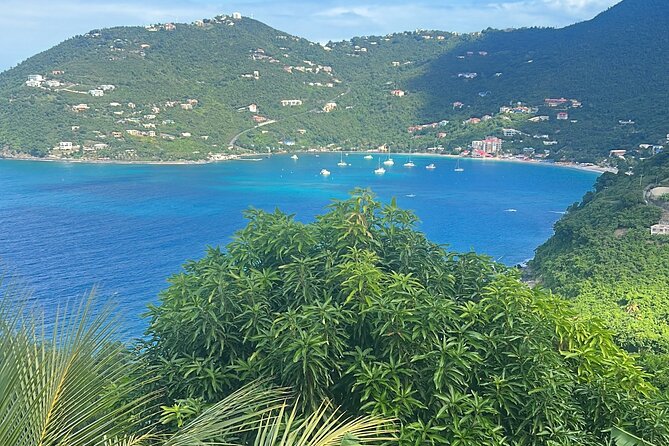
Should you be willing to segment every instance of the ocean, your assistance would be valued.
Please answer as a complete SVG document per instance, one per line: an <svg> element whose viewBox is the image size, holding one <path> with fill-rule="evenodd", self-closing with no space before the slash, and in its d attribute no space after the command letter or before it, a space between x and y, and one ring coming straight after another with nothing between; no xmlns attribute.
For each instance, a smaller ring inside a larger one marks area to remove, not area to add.
<svg viewBox="0 0 669 446"><path fill-rule="evenodd" d="M343 157L349 166L339 168L340 154L300 154L298 161L284 155L200 165L128 165L61 163L0 160L0 268L6 276L30 290L32 302L41 307L49 318L63 302L81 297L95 287L97 306L110 301L123 320L124 338L141 336L148 322L140 316L148 304L157 302L160 291L168 286L167 277L178 272L185 261L202 257L207 246L225 246L234 232L245 225L242 212L250 206L267 210L281 209L308 223L334 199L344 199L354 187L369 187L385 202L396 196L399 206L414 210L421 221L418 228L433 241L448 244L451 250L480 252L511 266L531 258L535 249L552 235L552 227L569 205L579 200L594 184L596 173L539 164L461 159L462 172L454 172L455 159L443 157L414 157L415 168L404 168L407 155L394 155L395 163L383 176L373 174L379 159L366 160L357 153ZM318 173L325 168L332 173L326 177ZM428 163L435 163L435 170L424 169Z"/></svg>

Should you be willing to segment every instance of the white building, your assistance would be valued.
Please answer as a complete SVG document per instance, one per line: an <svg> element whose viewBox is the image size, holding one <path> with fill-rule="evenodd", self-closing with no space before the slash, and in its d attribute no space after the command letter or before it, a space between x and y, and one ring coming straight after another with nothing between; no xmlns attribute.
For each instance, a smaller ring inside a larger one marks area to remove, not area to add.
<svg viewBox="0 0 669 446"><path fill-rule="evenodd" d="M105 91L111 91L115 90L116 87L113 85L108 84L104 84L99 86L98 89Z"/></svg>
<svg viewBox="0 0 669 446"><path fill-rule="evenodd" d="M299 106L303 104L302 100L296 99L291 99L289 100L281 100L281 105L285 107L286 106Z"/></svg>
<svg viewBox="0 0 669 446"><path fill-rule="evenodd" d="M100 97L104 96L104 91L100 89L93 89L88 91L89 94L94 97Z"/></svg>
<svg viewBox="0 0 669 446"><path fill-rule="evenodd" d="M652 235L669 235L669 224L660 224L662 223L651 226L650 230Z"/></svg>
<svg viewBox="0 0 669 446"><path fill-rule="evenodd" d="M42 75L38 75L38 74L36 75L30 75L28 76L28 80L32 81L36 81L40 82L44 81L44 77Z"/></svg>
<svg viewBox="0 0 669 446"><path fill-rule="evenodd" d="M71 142L65 142L61 141L59 144L59 148L62 150L71 150L73 146L73 143Z"/></svg>
<svg viewBox="0 0 669 446"><path fill-rule="evenodd" d="M322 107L323 112L328 113L335 110L337 108L337 104L334 102L329 102L325 104L323 108Z"/></svg>
<svg viewBox="0 0 669 446"><path fill-rule="evenodd" d="M235 20L239 20L242 19L242 16L240 12L233 12L232 14L232 18Z"/></svg>
<svg viewBox="0 0 669 446"><path fill-rule="evenodd" d="M43 83L46 85L46 86L51 88L55 87L59 87L61 84L61 82L57 80L48 80Z"/></svg>
<svg viewBox="0 0 669 446"><path fill-rule="evenodd" d="M26 86L31 87L40 87L42 82L40 81L28 79L25 83Z"/></svg>

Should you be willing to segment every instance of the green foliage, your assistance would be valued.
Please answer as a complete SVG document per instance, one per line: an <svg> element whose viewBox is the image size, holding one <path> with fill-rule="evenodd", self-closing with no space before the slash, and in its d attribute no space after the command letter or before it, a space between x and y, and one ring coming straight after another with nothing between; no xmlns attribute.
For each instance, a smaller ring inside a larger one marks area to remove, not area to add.
<svg viewBox="0 0 669 446"><path fill-rule="evenodd" d="M186 263L183 272L170 278L171 286L160 295L161 305L151 307L146 357L167 393L166 402L203 396L209 402L260 376L282 386L291 385L298 393L306 411L318 411L321 400L330 399L348 412L396 418L400 423L400 444L521 445L602 444L611 425L624 423L651 440L669 441L669 416L640 369L628 354L616 347L607 329L583 319L561 299L521 284L515 272L474 254L453 254L432 243L414 229L417 217L391 203L383 206L367 191L357 190L349 200L332 203L328 212L309 224L298 223L289 215L252 210L246 213L249 223L225 250L211 249L203 260Z"/></svg>
<svg viewBox="0 0 669 446"><path fill-rule="evenodd" d="M90 298L72 311L62 311L48 332L31 317L26 317L16 306L24 297L17 298L16 290L6 284L0 284L3 295L0 305L0 409L3 415L0 425L0 444L18 446L65 446L88 445L117 446L197 446L229 444L325 446L375 444L391 439L391 426L383 419L376 417L347 418L324 401L317 412L303 418L285 391L254 382L226 395L212 404L203 405L202 401L194 399L179 401L172 407L163 407L163 416L157 421L154 404L157 394L146 390L150 381L142 363L128 353L122 345L112 342L118 325L107 309L94 317L91 313ZM169 431L162 430L159 424L175 424Z"/></svg>
<svg viewBox="0 0 669 446"><path fill-rule="evenodd" d="M293 140L296 148L335 146L369 148L388 143L393 148L420 150L442 144L449 150L511 126L525 132L505 145L517 151L525 147L550 148L552 157L591 161L604 159L610 149L637 147L639 143L661 144L666 134L666 112L657 105L669 102L669 86L666 74L669 46L665 30L669 22L669 9L663 0L626 0L593 20L561 29L490 30L462 35L438 31L408 32L356 38L323 46L277 31L252 19L209 21L202 26L180 24L172 31L127 27L105 29L72 38L0 75L0 146L7 154L28 153L42 157L62 140L82 145L105 143L110 147L96 151L95 157L122 160L205 160L209 153L225 153L237 134L237 152L287 148L282 141ZM528 123L528 115L501 116L475 125L463 125L464 119L496 114L501 106L520 101L540 107L539 114L550 115L550 122ZM555 121L557 109L542 107L547 96L582 100L583 108L569 108L570 120ZM69 89L27 87L24 83L30 74L41 74L67 83ZM251 103L259 105L258 113L276 122L257 128L247 107ZM434 131L406 132L409 126L449 120L449 124ZM167 101L185 101L191 97L200 101L192 111L164 105ZM118 88L98 98L84 93L104 83ZM125 130L151 130L143 125L155 124L156 136L129 136ZM281 107L281 99L302 99L301 107ZM320 108L330 100L339 105L332 113L323 113ZM74 113L70 106L87 102L90 110ZM538 134L557 141L557 145L545 147ZM408 91L404 98L389 95L393 88ZM474 79L460 78L459 73L478 73ZM90 152L77 151L72 157L92 156ZM313 69L319 65L333 69L329 72ZM448 133L445 138L437 138L437 131ZM456 101L466 104L461 108L452 107ZM258 71L260 77L242 77ZM263 58L252 56L261 48ZM633 119L631 126L618 124Z"/></svg>
<svg viewBox="0 0 669 446"><path fill-rule="evenodd" d="M598 181L593 192L588 193L580 204L572 206L569 211L555 226L555 235L537 250L535 259L530 264L532 271L547 287L573 300L575 309L585 316L590 315L600 320L613 332L616 342L628 351L639 353L640 365L653 375L651 381L664 392L669 391L669 294L669 241L665 236L651 235L648 227L658 222L665 213L663 199L646 205L648 188L665 185L669 180L669 155L660 154L633 167L633 175L626 175L624 168L618 175L604 174Z"/></svg>

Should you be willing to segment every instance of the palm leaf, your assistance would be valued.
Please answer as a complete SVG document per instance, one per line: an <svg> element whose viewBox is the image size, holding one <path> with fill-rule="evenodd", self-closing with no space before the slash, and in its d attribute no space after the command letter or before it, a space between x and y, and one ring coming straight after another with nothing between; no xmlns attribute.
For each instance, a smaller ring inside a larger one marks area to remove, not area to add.
<svg viewBox="0 0 669 446"><path fill-rule="evenodd" d="M344 417L343 413L332 411L329 403L325 402L315 411L304 420L298 420L296 404L290 411L288 405L285 401L274 415L265 419L256 433L254 446L354 446L366 444L380 444L394 439L391 435L392 431L388 420L367 416L353 419Z"/></svg>
<svg viewBox="0 0 669 446"><path fill-rule="evenodd" d="M654 446L654 445L622 429L614 426L611 430L611 437L614 442L615 446Z"/></svg>
<svg viewBox="0 0 669 446"><path fill-rule="evenodd" d="M128 360L123 346L114 342L117 324L107 307L97 315L90 313L94 292L71 312L68 308L58 312L54 322L47 328L46 324L17 310L17 302L9 291L0 302L0 412L4 420L0 425L0 444L18 446L47 446L65 444L72 446L103 444L111 438L122 438L123 431L131 430L140 426L145 421L137 409L143 407L154 397L150 394L132 398L147 382L137 371L137 366ZM141 379L129 379L134 374Z"/></svg>

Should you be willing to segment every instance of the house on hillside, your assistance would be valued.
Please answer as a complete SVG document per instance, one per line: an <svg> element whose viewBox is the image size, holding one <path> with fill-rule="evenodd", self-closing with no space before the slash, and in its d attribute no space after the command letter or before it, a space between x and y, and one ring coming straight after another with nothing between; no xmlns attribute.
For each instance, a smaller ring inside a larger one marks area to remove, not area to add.
<svg viewBox="0 0 669 446"><path fill-rule="evenodd" d="M405 91L399 89L395 89L395 90L390 91L391 95L398 97L402 97L406 95Z"/></svg>
<svg viewBox="0 0 669 446"><path fill-rule="evenodd" d="M80 112L85 111L89 109L89 106L86 104L80 104L72 106L72 110L75 112Z"/></svg>
<svg viewBox="0 0 669 446"><path fill-rule="evenodd" d="M248 105L248 111L252 113L257 113L258 109L258 108L257 104L253 103L253 104Z"/></svg>
<svg viewBox="0 0 669 446"><path fill-rule="evenodd" d="M242 16L240 12L233 12L232 15L232 19L235 20L241 20L242 18Z"/></svg>
<svg viewBox="0 0 669 446"><path fill-rule="evenodd" d="M505 128L501 131L503 131L503 136L506 137L514 137L514 136L522 134L522 132L516 129L510 128Z"/></svg>
<svg viewBox="0 0 669 446"><path fill-rule="evenodd" d="M545 105L549 107L557 107L567 102L568 102L568 100L564 98L554 99L556 98L546 98L544 101Z"/></svg>
<svg viewBox="0 0 669 446"><path fill-rule="evenodd" d="M617 149L615 150L610 150L609 155L609 157L614 157L623 158L627 151L628 150L621 149Z"/></svg>
<svg viewBox="0 0 669 446"><path fill-rule="evenodd" d="M557 115L557 120L568 120L569 118L569 114L566 112L559 112Z"/></svg>
<svg viewBox="0 0 669 446"><path fill-rule="evenodd" d="M325 104L323 108L322 107L323 112L328 113L335 110L337 108L337 104L334 102L329 102Z"/></svg>
<svg viewBox="0 0 669 446"><path fill-rule="evenodd" d="M281 105L285 107L286 106L299 106L303 104L303 101L299 99L283 99L285 100L281 100Z"/></svg>
<svg viewBox="0 0 669 446"><path fill-rule="evenodd" d="M669 235L669 224L668 224L659 223L652 226L651 225L650 231L652 235Z"/></svg>

